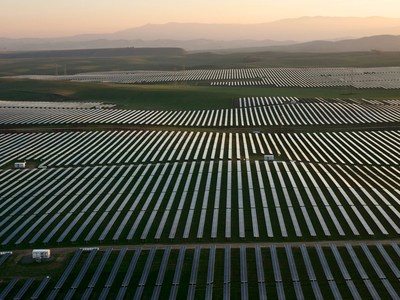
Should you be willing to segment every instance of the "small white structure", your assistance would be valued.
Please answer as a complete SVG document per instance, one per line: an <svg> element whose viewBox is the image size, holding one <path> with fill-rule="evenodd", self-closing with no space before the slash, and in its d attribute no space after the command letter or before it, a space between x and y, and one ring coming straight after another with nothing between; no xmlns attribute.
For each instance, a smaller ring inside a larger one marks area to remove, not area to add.
<svg viewBox="0 0 400 300"><path fill-rule="evenodd" d="M32 258L37 260L46 259L50 258L50 253L51 255L50 249L34 249L32 252Z"/></svg>
<svg viewBox="0 0 400 300"><path fill-rule="evenodd" d="M267 154L269 155L264 155L264 160L267 161L273 161L274 159L274 155L272 154Z"/></svg>
<svg viewBox="0 0 400 300"><path fill-rule="evenodd" d="M85 248L80 248L82 251L89 252L93 250L97 250L98 252L99 248L97 247L83 247Z"/></svg>
<svg viewBox="0 0 400 300"><path fill-rule="evenodd" d="M26 163L25 161L23 162L15 162L14 164L14 168L17 169L22 169L26 168Z"/></svg>

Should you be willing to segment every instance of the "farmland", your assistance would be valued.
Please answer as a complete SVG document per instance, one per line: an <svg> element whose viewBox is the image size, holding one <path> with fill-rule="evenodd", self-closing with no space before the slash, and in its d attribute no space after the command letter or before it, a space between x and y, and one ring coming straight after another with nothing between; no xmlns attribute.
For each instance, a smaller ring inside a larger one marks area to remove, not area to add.
<svg viewBox="0 0 400 300"><path fill-rule="evenodd" d="M5 84L4 95L14 95L4 100L32 100L0 103L0 251L0 298L67 299L165 299L224 299L399 298L400 172L400 102L395 78L376 68L375 74L359 74L366 86L344 86L328 87L333 76L323 77L325 84L314 84L310 77L320 77L285 68L269 76L288 83L303 77L307 85L283 86L226 85L230 79L251 82L251 72L267 72L267 69L243 69L239 72L219 70L200 72L196 70L184 71L186 76L207 76L205 86L198 77L175 84L177 78L160 71L146 72L146 82L122 85L119 74L101 73L80 76L90 80L106 76L116 76L116 83L107 83L17 80L1 80ZM32 248L51 248L56 261L43 261L43 271L38 270L36 262L21 263ZM36 99L16 99L25 83L40 96ZM124 96L132 92L139 99L150 100L139 107ZM42 99L44 87L52 85L59 92ZM28 168L15 170L14 162L26 161ZM226 87L215 84L209 74L221 78ZM368 85L371 76L381 83L380 87ZM105 98L89 97L88 87ZM123 100L112 100L112 90ZM347 91L355 94L344 98ZM158 96L169 93L166 99Z"/></svg>

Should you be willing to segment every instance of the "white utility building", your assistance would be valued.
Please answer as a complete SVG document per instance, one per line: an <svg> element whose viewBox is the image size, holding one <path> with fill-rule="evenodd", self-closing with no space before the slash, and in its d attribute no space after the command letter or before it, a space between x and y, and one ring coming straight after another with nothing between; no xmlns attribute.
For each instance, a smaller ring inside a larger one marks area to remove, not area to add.
<svg viewBox="0 0 400 300"><path fill-rule="evenodd" d="M267 154L269 155L264 155L264 160L267 161L273 161L274 159L274 155L272 154Z"/></svg>
<svg viewBox="0 0 400 300"><path fill-rule="evenodd" d="M17 169L22 169L26 168L26 162L15 162L14 164L14 168Z"/></svg>
<svg viewBox="0 0 400 300"><path fill-rule="evenodd" d="M51 253L50 249L34 249L32 252L32 258L38 260L42 259L46 259L50 258Z"/></svg>

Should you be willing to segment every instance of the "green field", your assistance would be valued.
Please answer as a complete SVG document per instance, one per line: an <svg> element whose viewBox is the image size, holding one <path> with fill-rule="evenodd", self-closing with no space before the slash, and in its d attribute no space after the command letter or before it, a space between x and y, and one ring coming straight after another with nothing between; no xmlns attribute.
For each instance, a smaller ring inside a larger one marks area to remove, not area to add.
<svg viewBox="0 0 400 300"><path fill-rule="evenodd" d="M60 75L65 73L70 75L82 72L107 71L142 70L173 70L196 69L241 68L268 67L375 67L400 66L400 56L398 52L361 52L339 53L288 53L270 52L236 53L225 54L219 53L205 52L207 53L189 53L185 55L177 56L165 55L167 56L139 56L107 58L74 57L68 58L47 58L11 59L0 59L0 76L35 74Z"/></svg>
<svg viewBox="0 0 400 300"><path fill-rule="evenodd" d="M391 99L400 97L400 90L340 88L288 88L266 87L219 87L181 84L147 85L135 85L92 83L85 83L54 81L0 79L0 100L70 101L100 101L117 105L117 108L128 109L173 110L214 109L233 108L233 101L239 97L258 96L293 96L307 98L321 97L328 98L344 98Z"/></svg>

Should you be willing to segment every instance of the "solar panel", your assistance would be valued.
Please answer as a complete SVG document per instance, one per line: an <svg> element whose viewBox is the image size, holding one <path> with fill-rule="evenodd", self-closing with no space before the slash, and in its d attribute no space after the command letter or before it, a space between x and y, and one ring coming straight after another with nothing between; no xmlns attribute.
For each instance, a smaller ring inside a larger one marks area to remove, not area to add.
<svg viewBox="0 0 400 300"><path fill-rule="evenodd" d="M213 136L213 134L214 133L210 132L205 146L205 150L204 148L202 159L205 160L209 151L211 140ZM214 152L214 156L215 156L215 150ZM213 154L211 154L211 158L213 155Z"/></svg>
<svg viewBox="0 0 400 300"><path fill-rule="evenodd" d="M48 276L43 279L38 287L33 294L30 299L34 300L39 299L40 296L43 291L51 280L52 279Z"/></svg>
<svg viewBox="0 0 400 300"><path fill-rule="evenodd" d="M65 282L75 266L82 253L82 252L81 248L80 250L76 251L74 255L69 264L63 273L61 277L55 286L54 289L61 289Z"/></svg>
<svg viewBox="0 0 400 300"><path fill-rule="evenodd" d="M154 300L155 300L159 299L161 292L162 287L163 286L159 285L154 287L151 299Z"/></svg>
<svg viewBox="0 0 400 300"><path fill-rule="evenodd" d="M213 284L211 283L212 284L207 284L206 287L205 295L205 299L210 300L212 299L213 288Z"/></svg>
<svg viewBox="0 0 400 300"><path fill-rule="evenodd" d="M371 265L373 266L373 269L378 276L381 280L382 284L384 285L386 289L393 299L399 299L399 296L391 284L387 279L386 276L373 256L366 244L361 244L361 247Z"/></svg>
<svg viewBox="0 0 400 300"><path fill-rule="evenodd" d="M206 283L209 284L213 283L214 281L214 275L215 261L215 257L216 249L214 245L212 246L211 247L209 253L209 258L207 275L207 279Z"/></svg>
<svg viewBox="0 0 400 300"><path fill-rule="evenodd" d="M5 299L14 287L18 281L18 278L13 278L7 285L0 294L0 299Z"/></svg>
<svg viewBox="0 0 400 300"><path fill-rule="evenodd" d="M328 202L321 189L316 181L314 177L305 165L304 163L301 163L301 165L308 176L312 182L314 187L325 206L327 211L331 218L339 234L339 235L344 236L345 234L331 207Z"/></svg>
<svg viewBox="0 0 400 300"><path fill-rule="evenodd" d="M7 253L0 256L0 267L7 259L7 258L11 256L11 253Z"/></svg>
<svg viewBox="0 0 400 300"><path fill-rule="evenodd" d="M247 143L246 136L243 132L242 134L242 140L244 151L245 159L248 160L250 159L249 154ZM238 144L238 141L237 142Z"/></svg>
<svg viewBox="0 0 400 300"><path fill-rule="evenodd" d="M146 283L153 261L156 252L156 248L154 247L150 249L145 265L144 270L141 277L139 281L139 286L144 286Z"/></svg>
<svg viewBox="0 0 400 300"><path fill-rule="evenodd" d="M282 280L280 269L279 262L277 254L276 246L271 246L270 249L271 253L271 257L272 261L274 274L275 282L281 282Z"/></svg>
<svg viewBox="0 0 400 300"><path fill-rule="evenodd" d="M383 244L376 244L376 246L383 257L387 264L390 268L397 279L400 279L400 271L393 260L392 259L388 254L382 245Z"/></svg>
<svg viewBox="0 0 400 300"><path fill-rule="evenodd" d="M373 299L380 299L380 297L374 286L370 280L368 279L366 279L363 281L371 295Z"/></svg>
<svg viewBox="0 0 400 300"><path fill-rule="evenodd" d="M194 284L190 284L192 285L189 285L188 289L187 298L188 300L191 299L195 299L195 297L196 285Z"/></svg>
<svg viewBox="0 0 400 300"><path fill-rule="evenodd" d="M119 253L116 261L109 276L105 285L105 287L111 288L112 285L114 281L120 266L125 255L127 250L127 248L122 248Z"/></svg>
<svg viewBox="0 0 400 300"><path fill-rule="evenodd" d="M321 264L327 280L329 281L333 281L334 279L329 267L328 263L323 252L322 248L318 243L315 247L316 250Z"/></svg>
<svg viewBox="0 0 400 300"><path fill-rule="evenodd" d="M264 283L265 281L264 271L262 258L261 249L259 245L258 244L255 248L256 263L257 273L257 277L258 283Z"/></svg>
<svg viewBox="0 0 400 300"><path fill-rule="evenodd" d="M197 238L203 238L203 236L205 221L208 204L209 196L211 185L211 178L212 180L214 162L212 160L209 165L208 173L207 178L206 184L204 190L204 195L203 199L201 212L200 217L198 230L197 234Z"/></svg>
<svg viewBox="0 0 400 300"><path fill-rule="evenodd" d="M246 246L242 245L240 247L240 269L241 279L241 283L246 283L248 282L247 273L247 265L246 250Z"/></svg>
<svg viewBox="0 0 400 300"><path fill-rule="evenodd" d="M328 282L328 283L335 298L336 299L342 299L340 292L331 272L329 266L322 249L320 245L316 245L315 247L320 260L321 265L322 265L325 276L327 278Z"/></svg>
<svg viewBox="0 0 400 300"><path fill-rule="evenodd" d="M15 295L13 299L16 300L20 300L24 296L27 291L31 286L33 284L34 280L33 278L30 278L26 280L24 284L20 289L16 295Z"/></svg>
<svg viewBox="0 0 400 300"><path fill-rule="evenodd" d="M76 291L76 289L69 289L64 299L72 299L73 296Z"/></svg>
<svg viewBox="0 0 400 300"><path fill-rule="evenodd" d="M308 252L306 246L302 245L300 248L301 252L303 256L304 263L305 263L308 275L308 276L312 282L313 281L317 280L317 278L315 276L314 270L312 266L310 258L308 254Z"/></svg>
<svg viewBox="0 0 400 300"><path fill-rule="evenodd" d="M350 244L347 244L345 245L348 252L362 279L365 280L369 279L369 278L362 265L352 247Z"/></svg>
<svg viewBox="0 0 400 300"><path fill-rule="evenodd" d="M323 297L316 277L314 271L310 258L308 254L307 248L303 245L300 248L302 253L303 259L305 263L309 279L310 279L312 288L315 296L318 299L322 299Z"/></svg>
<svg viewBox="0 0 400 300"><path fill-rule="evenodd" d="M152 265L156 250L157 249L153 247L149 252L144 268L144 270L141 277L133 299L140 300L144 291L148 276Z"/></svg>
<svg viewBox="0 0 400 300"><path fill-rule="evenodd" d="M391 245L393 249L400 258L400 249L398 245L394 243L391 244Z"/></svg>
<svg viewBox="0 0 400 300"><path fill-rule="evenodd" d="M187 197L188 192L190 183L192 178L194 169L197 163L193 162L192 161L191 165L185 184L183 192L182 192L177 211L169 234L169 238L172 239L174 238L176 233L184 204ZM162 228L161 226L166 220L164 222L164 216L157 231L155 236L156 240L160 238L164 225Z"/></svg>
<svg viewBox="0 0 400 300"><path fill-rule="evenodd" d="M230 283L224 283L223 290L223 298L224 300L228 300L231 299L230 294Z"/></svg>
<svg viewBox="0 0 400 300"><path fill-rule="evenodd" d="M169 246L165 249L164 253L159 271L156 281L156 286L162 286L165 274L167 267L169 256L171 251L171 247Z"/></svg>
<svg viewBox="0 0 400 300"><path fill-rule="evenodd" d="M110 288L108 287L104 287L99 296L98 299L104 300L107 299L108 294L110 290Z"/></svg>
<svg viewBox="0 0 400 300"><path fill-rule="evenodd" d="M200 258L200 254L201 250L200 246L196 246L194 253L193 263L192 266L190 278L189 283L191 285L196 285L198 273L199 262Z"/></svg>
<svg viewBox="0 0 400 300"><path fill-rule="evenodd" d="M361 247L364 253L367 257L368 261L370 262L374 269L380 279L386 279L386 275L384 274L382 270L379 266L366 244L361 244Z"/></svg>
<svg viewBox="0 0 400 300"><path fill-rule="evenodd" d="M89 288L94 288L106 264L108 259L111 254L112 250L112 248L107 248L107 249L104 253L100 262L95 271L95 272L88 285Z"/></svg>
<svg viewBox="0 0 400 300"><path fill-rule="evenodd" d="M348 280L347 282L346 280L346 283L354 299L361 300L362 298L359 293L357 288L352 280Z"/></svg>
<svg viewBox="0 0 400 300"><path fill-rule="evenodd" d="M134 272L136 265L141 253L141 248L136 248L133 256L130 263L126 274L121 285L123 287L127 287L129 284Z"/></svg>
<svg viewBox="0 0 400 300"><path fill-rule="evenodd" d="M145 287L144 285L141 285L137 287L135 294L133 298L134 300L138 300L141 299L142 295L144 291Z"/></svg>
<svg viewBox="0 0 400 300"><path fill-rule="evenodd" d="M281 233L283 237L287 237L288 236L286 227L282 212L280 205L279 198L276 191L275 185L270 168L268 162L264 161L264 165L267 173L267 175L271 189L272 194L276 212L277 214L278 219L281 232Z"/></svg>
<svg viewBox="0 0 400 300"><path fill-rule="evenodd" d="M286 255L288 260L291 277L293 282L296 282L300 281L298 274L297 269L294 258L293 254L292 249L290 246L286 245L285 247Z"/></svg>
<svg viewBox="0 0 400 300"><path fill-rule="evenodd" d="M75 279L72 285L71 284L71 289L77 289L90 266L91 265L94 258L97 253L97 249L94 249L90 251L90 253L81 269L78 275Z"/></svg>
<svg viewBox="0 0 400 300"><path fill-rule="evenodd" d="M169 297L170 300L174 300L178 298L177 297L179 286L177 285L173 285L171 288L170 294Z"/></svg>
<svg viewBox="0 0 400 300"><path fill-rule="evenodd" d="M384 285L387 291L388 292L392 299L400 299L399 295L398 294L391 284L388 279L381 279L382 284Z"/></svg>
<svg viewBox="0 0 400 300"><path fill-rule="evenodd" d="M224 131L222 134L222 139L220 144L221 146L220 150L219 159L224 159L225 151L225 146L226 134Z"/></svg>

